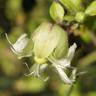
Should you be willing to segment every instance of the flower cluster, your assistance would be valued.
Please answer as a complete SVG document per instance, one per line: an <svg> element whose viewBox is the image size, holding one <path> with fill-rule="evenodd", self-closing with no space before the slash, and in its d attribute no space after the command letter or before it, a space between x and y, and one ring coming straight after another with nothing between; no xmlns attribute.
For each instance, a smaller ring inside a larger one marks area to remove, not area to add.
<svg viewBox="0 0 96 96"><path fill-rule="evenodd" d="M6 36L11 46L11 50L16 54L19 59L23 58L24 57L28 57L32 56L34 59L34 63L31 70L33 71L26 75L28 76L32 75L37 77L42 78L45 80L46 80L50 77L49 76L45 78L42 76L40 75L45 72L46 68L48 68L49 65L51 65L51 68L55 68L62 81L63 81L68 84L72 84L75 80L76 74L76 70L77 69L73 68L72 75L69 77L65 71L68 68L72 68L71 65L70 65L75 52L76 47L77 47L75 43L68 49L68 39L67 32L58 25L56 24L52 24L48 22L44 22L39 26L31 36L29 39L27 36L27 34L23 34L15 43L16 44L12 44L8 38L7 34Z"/></svg>

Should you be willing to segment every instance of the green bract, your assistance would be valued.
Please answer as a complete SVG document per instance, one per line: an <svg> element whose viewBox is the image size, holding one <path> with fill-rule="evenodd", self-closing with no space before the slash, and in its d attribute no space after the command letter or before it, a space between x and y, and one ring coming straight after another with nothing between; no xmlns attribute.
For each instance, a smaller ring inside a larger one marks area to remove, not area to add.
<svg viewBox="0 0 96 96"><path fill-rule="evenodd" d="M58 22L56 23L61 23L63 20L64 14L64 10L62 6L57 2L53 2L50 8L50 15L54 21Z"/></svg>
<svg viewBox="0 0 96 96"><path fill-rule="evenodd" d="M39 27L39 29L38 27L34 33L32 39L33 37L34 47L33 51L35 56L39 58L46 58L51 55L52 55L57 58L60 58L66 55L68 48L68 43L67 32L66 32L58 25L54 25L48 22L44 23L42 23Z"/></svg>
<svg viewBox="0 0 96 96"><path fill-rule="evenodd" d="M94 1L89 5L85 11L85 13L91 16L92 16L96 15L96 0Z"/></svg>

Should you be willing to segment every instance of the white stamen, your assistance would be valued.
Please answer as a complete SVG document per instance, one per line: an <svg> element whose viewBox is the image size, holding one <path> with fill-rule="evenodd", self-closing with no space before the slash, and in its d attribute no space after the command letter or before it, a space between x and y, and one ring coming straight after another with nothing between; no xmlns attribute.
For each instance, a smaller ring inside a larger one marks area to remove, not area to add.
<svg viewBox="0 0 96 96"><path fill-rule="evenodd" d="M25 61L24 65L25 64L29 72L30 72L30 69L27 63Z"/></svg>
<svg viewBox="0 0 96 96"><path fill-rule="evenodd" d="M31 70L29 74L25 74L25 76L29 76L34 75L32 76L40 77L39 72L40 68L40 64L34 64L35 67L31 73ZM30 70L29 67L28 69Z"/></svg>
<svg viewBox="0 0 96 96"><path fill-rule="evenodd" d="M10 45L12 46L13 45L9 39L8 35L7 34L6 32L5 34L6 38Z"/></svg>
<svg viewBox="0 0 96 96"><path fill-rule="evenodd" d="M26 76L30 76L34 74L33 70L31 73L27 74L25 73L24 75Z"/></svg>

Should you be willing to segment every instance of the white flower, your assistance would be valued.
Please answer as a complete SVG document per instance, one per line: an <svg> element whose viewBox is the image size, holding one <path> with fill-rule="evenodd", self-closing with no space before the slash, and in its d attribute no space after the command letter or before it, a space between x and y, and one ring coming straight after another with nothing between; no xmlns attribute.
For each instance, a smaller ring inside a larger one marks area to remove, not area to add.
<svg viewBox="0 0 96 96"><path fill-rule="evenodd" d="M47 81L49 78L49 76L45 77L41 76L41 74L45 71L48 66L48 64L46 63L44 64L34 64L30 69L26 63L26 65L28 69L30 72L29 74L25 74L25 76L32 76L37 77L43 80L43 81ZM32 70L32 71L31 72L31 70Z"/></svg>
<svg viewBox="0 0 96 96"><path fill-rule="evenodd" d="M7 39L11 46L11 50L17 55L18 55L18 58L21 59L23 57L28 57L30 55L28 54L25 56L23 53L23 51L26 47L29 41L28 36L27 38L27 34L25 34L21 35L17 41L13 44L11 43L7 35L8 34L5 34ZM22 56L22 54L23 54L23 55Z"/></svg>
<svg viewBox="0 0 96 96"><path fill-rule="evenodd" d="M76 75L76 68L71 67L71 65L70 65L75 52L77 46L75 42L69 49L67 54L66 58L58 60L55 60L57 59L50 57L52 58L48 57L47 59L52 63L52 65L57 71L62 81L67 84L71 84L75 81ZM48 64L46 63L44 64L34 64L31 69L32 71L33 72L29 71L31 72L25 76L31 76L32 75L42 79L45 81L49 79L49 77L43 78L42 77L40 74L41 74L45 71L48 66ZM72 74L69 78L65 72L66 67L67 68L73 68Z"/></svg>
<svg viewBox="0 0 96 96"><path fill-rule="evenodd" d="M42 79L44 79L44 81L48 80L49 76L45 77L44 72L45 74L46 69L51 67L48 67L48 65L52 66L52 68L54 67L59 75L62 81L68 84L72 84L75 80L76 74L76 69L74 68L72 69L71 65L70 65L75 52L76 47L77 47L75 43L68 49L68 36L66 31L62 29L59 25L56 24L52 24L48 22L44 23L42 23L36 30L32 35L30 39L27 36L27 34L23 34L15 43L16 44L12 44L8 38L7 33L6 35L7 39L11 46L12 51L17 55L20 60L22 57L26 57L33 56L31 57L34 63L30 69L26 63L26 65L30 73L25 75L28 76L32 75ZM73 71L72 70L72 75L69 77L66 72L65 72L67 68L71 68Z"/></svg>
<svg viewBox="0 0 96 96"><path fill-rule="evenodd" d="M51 58L52 59L48 58L49 62L50 61L57 71L62 81L68 84L72 84L75 80L76 74L76 68L73 68L72 75L70 78L68 77L64 70L67 68L71 68L71 65L70 65L75 52L77 45L75 43L69 48L68 53L66 57L66 58L59 60L55 60L57 59Z"/></svg>

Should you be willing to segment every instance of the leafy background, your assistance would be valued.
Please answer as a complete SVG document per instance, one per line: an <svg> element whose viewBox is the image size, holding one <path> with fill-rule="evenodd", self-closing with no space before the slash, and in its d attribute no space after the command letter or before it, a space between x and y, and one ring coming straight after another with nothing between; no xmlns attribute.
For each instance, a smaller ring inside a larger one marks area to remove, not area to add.
<svg viewBox="0 0 96 96"><path fill-rule="evenodd" d="M43 81L36 78L23 76L27 72L29 72L24 64L25 61L28 62L28 65L31 66L31 62L30 58L25 58L21 60L18 60L16 56L14 55L10 49L10 46L7 40L6 41L5 33L7 33L12 43L14 43L21 34L26 33L30 35L41 22L46 21L50 21L54 23L51 19L49 13L49 9L52 2L52 0L0 0L0 96L66 96L69 90L70 86L63 83L57 78L55 78L53 73L52 76L53 78L46 82L43 82ZM79 71L85 71L86 73L87 74L80 75L77 79L76 83L75 83L70 96L96 96L96 16L92 17L88 17L88 18L85 23L86 28L84 27L83 31L80 31L80 34L76 33L68 33L69 35L69 43L71 44L74 42L76 42L78 46L75 56L72 62L72 65L77 67ZM89 4L94 0L88 0L85 2L85 6Z"/></svg>

